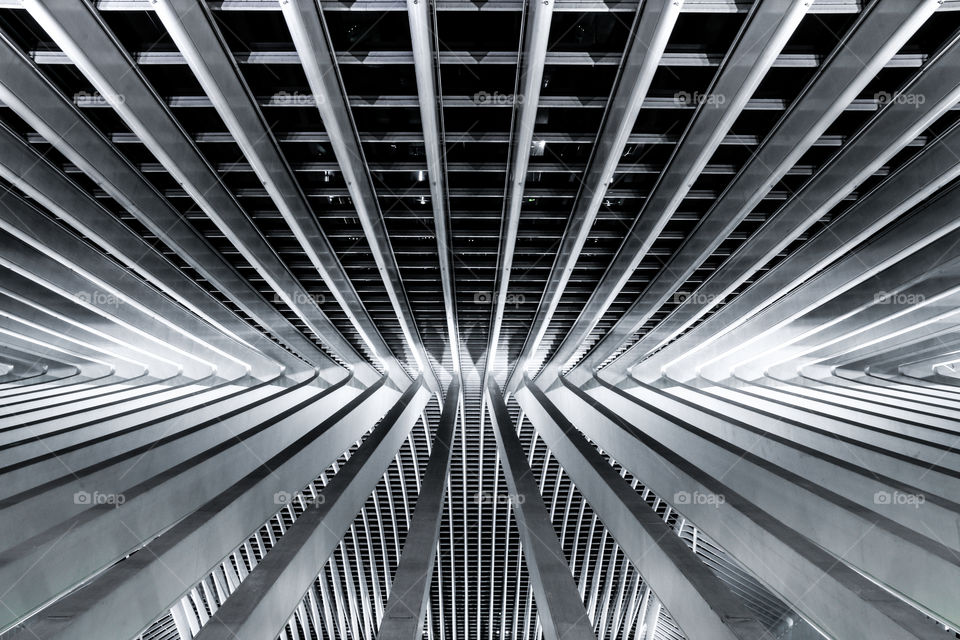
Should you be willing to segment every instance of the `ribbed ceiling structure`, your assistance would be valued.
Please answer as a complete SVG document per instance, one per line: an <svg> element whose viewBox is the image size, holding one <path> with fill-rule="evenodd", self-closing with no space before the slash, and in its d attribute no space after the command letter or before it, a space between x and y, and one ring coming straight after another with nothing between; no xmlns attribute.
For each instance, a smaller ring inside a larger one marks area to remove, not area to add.
<svg viewBox="0 0 960 640"><path fill-rule="evenodd" d="M960 637L960 110L960 2L944 0L0 0L0 640L929 640Z"/></svg>

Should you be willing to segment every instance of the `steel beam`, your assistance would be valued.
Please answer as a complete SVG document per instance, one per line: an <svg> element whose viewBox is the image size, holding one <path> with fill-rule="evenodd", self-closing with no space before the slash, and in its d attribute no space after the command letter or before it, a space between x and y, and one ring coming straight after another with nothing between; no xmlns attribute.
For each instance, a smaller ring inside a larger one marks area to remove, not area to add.
<svg viewBox="0 0 960 640"><path fill-rule="evenodd" d="M151 438L158 440L173 439L190 431L193 427L184 425L187 418L195 424L208 424L210 420L241 408L252 408L259 402L266 402L281 389L263 386L252 389L242 386L243 380L237 384L224 384L201 387L190 385L154 393L146 398L130 398L78 412L72 411L60 412L48 420L44 412L33 412L16 431L7 430L0 453L0 477L3 481L0 499L20 494L38 486L62 480L65 470L79 471L108 460L113 461L136 450L143 454L143 446L155 446Z"/></svg>
<svg viewBox="0 0 960 640"><path fill-rule="evenodd" d="M79 332L64 331L62 326L49 318L36 313L33 309L19 305L14 301L0 297L3 306L0 310L0 333L10 336L60 349L77 356L108 363L113 370L113 377L122 382L126 381L132 386L156 383L176 384L189 380L207 379L216 371L210 364L200 361L188 362L185 368L161 357L140 351L132 351L120 345L113 345L93 340ZM117 385L104 385L107 390L116 390ZM51 322L42 324L46 319Z"/></svg>
<svg viewBox="0 0 960 640"><path fill-rule="evenodd" d="M837 205L844 198L960 100L960 82L956 73L960 65L960 35L956 35L900 91L903 100L895 99L864 126L799 192L765 222L762 228L755 234L710 276L711 284L697 288L689 307L697 306L697 313L685 312L687 326L719 303ZM582 365L587 368L597 366L613 355L622 343L630 339L683 284L701 262L719 243L719 239L704 246L699 258L681 252L658 275L584 360ZM908 104L910 96L923 96L923 104ZM738 222L745 215L742 210L732 217ZM717 212L722 218L728 210L722 207ZM700 241L687 240L697 247Z"/></svg>
<svg viewBox="0 0 960 640"><path fill-rule="evenodd" d="M664 2L644 2L639 6L628 51L625 57L596 143L584 176L533 322L506 386L509 390L518 385L528 361L536 351L547 329L579 257L608 188L612 181L632 129L679 13L680 3Z"/></svg>
<svg viewBox="0 0 960 640"><path fill-rule="evenodd" d="M818 309L797 320L810 327L803 335L786 341L767 352L762 363L753 358L736 369L737 377L750 380L763 375L792 378L799 377L806 368L824 369L828 362L842 362L908 341L915 341L920 336L941 332L954 326L960 297L960 288L955 285L960 272L956 259L906 282L896 268L881 276L888 291L878 293L876 284L868 282L846 292L841 300L829 305L831 312L837 306L837 319L831 322L818 321L823 311ZM919 353L906 355L905 365L918 359Z"/></svg>
<svg viewBox="0 0 960 640"><path fill-rule="evenodd" d="M722 477L726 486L798 533L805 536L839 558L953 626L959 623L957 614L943 595L947 585L960 579L960 562L956 558L956 540L939 539L942 525L920 533L903 524L902 519L915 516L897 503L897 514L874 503L875 493L849 474L817 472L819 452L811 452L809 469L797 466L800 455L778 453L778 445L763 437L738 435L738 424L721 415L711 415L691 405L684 405L649 386L632 394L602 382L589 392L592 397L631 424L643 425L644 433L679 454L714 477ZM809 513L818 513L820 517L811 521ZM895 486L912 495L912 489Z"/></svg>
<svg viewBox="0 0 960 640"><path fill-rule="evenodd" d="M923 208L893 227L877 239L839 261L751 318L705 344L702 349L692 350L667 363L663 370L673 377L688 380L694 372L690 368L692 361L710 378L723 378L739 364L768 347L772 349L806 332L811 327L794 321L829 301L838 301L840 295L882 273L908 281L917 278L955 258L955 239L960 236L960 223L951 212L960 196L960 189L953 187L926 204Z"/></svg>
<svg viewBox="0 0 960 640"><path fill-rule="evenodd" d="M67 53L100 94L195 201L210 217L250 264L254 266L280 298L335 352L346 361L360 368L363 360L323 313L310 295L283 264L195 146L91 5L64 0L27 0L23 5L59 47Z"/></svg>
<svg viewBox="0 0 960 640"><path fill-rule="evenodd" d="M439 87L440 75L436 60L441 54L436 49L436 24L434 11L429 0L407 0L408 13L427 166L427 175L430 185L431 201L439 262L448 338L454 370L453 375L462 380L461 351L456 303L456 295L448 193L445 131L442 122L442 102Z"/></svg>
<svg viewBox="0 0 960 640"><path fill-rule="evenodd" d="M5 329L34 338L63 345L72 345L116 362L115 376L126 378L122 371L125 367L131 366L146 373L145 377L154 381L169 381L182 375L181 381L206 379L215 374L215 369L198 358L185 359L181 353L168 351L161 345L157 345L151 350L140 348L137 344L143 337L121 329L109 333L78 323L71 323L68 318L27 300L7 293L7 289L3 286L12 274L0 272L0 325Z"/></svg>
<svg viewBox="0 0 960 640"><path fill-rule="evenodd" d="M918 385L912 385L908 383L909 379L898 375L897 372L889 373L878 371L857 371L842 367L838 367L826 378L830 383L850 387L855 386L860 389L869 389L871 393L894 398L906 398L920 402L940 404L954 408L958 406L955 398L948 393L939 392L932 386L928 388Z"/></svg>
<svg viewBox="0 0 960 640"><path fill-rule="evenodd" d="M157 15L225 124L274 204L293 233L296 240L372 353L396 373L399 365L363 304L319 223L227 47L205 2L198 0L159 0L153 5Z"/></svg>
<svg viewBox="0 0 960 640"><path fill-rule="evenodd" d="M503 173L504 165L499 162L447 162L446 167L448 173ZM528 171L536 173L573 174L581 174L586 165L574 162L569 163L553 162L533 162L528 165ZM428 166L426 162L405 162L370 163L370 170L374 173L408 173L427 170ZM290 164L295 173L315 173L339 170L339 165L334 161L304 161ZM614 175L659 175L661 171L660 165L653 163L639 163L630 165L620 164L614 171ZM254 167L245 161L217 163L215 167L218 173L254 173ZM734 164L719 163L706 165L703 171L703 175L719 175L736 176L737 170ZM796 164L787 172L790 176L813 176L817 168L810 164ZM142 162L137 165L137 169L144 173L165 173L166 171L160 163L152 162ZM79 169L67 165L65 173L78 173ZM874 175L887 176L886 169L881 167ZM926 143L921 136L920 142L912 146L921 146ZM329 210L323 213L329 215Z"/></svg>
<svg viewBox="0 0 960 640"><path fill-rule="evenodd" d="M861 199L830 225L829 231L814 237L738 297L688 333L641 363L642 356L688 324L699 308L695 300L683 303L674 314L663 322L664 330L656 329L602 371L607 379L619 379L630 367L645 379L658 376L661 367L688 348L691 354L708 345L722 333L731 331L841 258L866 240L904 216L913 208L960 176L960 165L953 150L960 145L960 126L954 125L934 140L914 158ZM723 277L722 273L705 282L704 294L724 290L729 282Z"/></svg>
<svg viewBox="0 0 960 640"><path fill-rule="evenodd" d="M106 192L198 272L238 305L245 312L309 362L319 365L327 364L327 358L297 330L191 228L173 208L50 82L30 63L5 34L0 34L0 64L4 69L0 82L0 96L14 111L37 131L37 138L52 145L77 167L104 188ZM134 248L128 232L121 231L111 215L107 221L94 214L81 218L72 195L51 186L41 190L49 204L60 202L56 209L72 213L88 234L93 233L114 248ZM196 301L195 306L229 332L294 370L296 363L270 340L217 304L211 305ZM356 367L358 379L372 381L376 376L365 375L361 365ZM173 288L161 273L155 273L156 282ZM33 183L23 173L25 185Z"/></svg>
<svg viewBox="0 0 960 640"><path fill-rule="evenodd" d="M416 65L416 53L399 50L376 50L366 51L353 50L346 52L337 52L336 59L340 66L359 65L381 66L388 65ZM516 65L516 53L511 51L445 50L436 53L437 63L443 65ZM590 67L619 66L622 60L621 54L605 52L590 53L586 52L548 51L545 60L545 65L582 66ZM270 49L259 49L255 51L233 50L230 55L241 65L300 65L300 60L295 52ZM698 51L680 51L663 53L658 64L664 67L720 67L724 57L704 50ZM138 65L187 65L187 60L180 52L145 50L130 53ZM817 68L823 63L823 56L812 53L781 53L773 63L773 68ZM58 65L71 64L69 57L59 51L37 49L29 51L29 57L39 65ZM899 53L887 63L887 68L912 68L921 66L926 60L926 54L910 53Z"/></svg>
<svg viewBox="0 0 960 640"><path fill-rule="evenodd" d="M107 349L119 349L130 358L143 358L149 362L148 368L152 371L164 372L157 377L171 378L185 371L182 354L168 350L158 343L153 349L143 349L142 336L119 325L111 327L106 332L95 324L103 321L103 317L92 314L81 308L72 309L69 316L59 311L69 306L55 295L44 296L49 290L38 288L31 282L8 271L0 273L0 294L4 302L0 314L15 321L28 323L42 331L54 332L70 340L79 340L91 346ZM190 359L190 367L196 367L199 361ZM205 367L208 376L216 372ZM280 374L281 370L275 369L275 376Z"/></svg>
<svg viewBox="0 0 960 640"><path fill-rule="evenodd" d="M136 272L212 325L204 330L217 329L225 336L219 343L231 354L247 364L255 376L263 378L272 377L283 367L295 370L305 365L281 349L270 348L264 353L253 349L230 329L240 323L215 300L147 243L86 195L46 160L5 127L0 125L0 174L35 200L77 229ZM52 224L37 220L39 214L23 205L23 210L31 212L29 224L19 225L24 232L35 224L54 236L66 234ZM120 276L118 270L118 279L127 281L129 290L139 287L146 292L146 285L127 275ZM82 251L77 254L67 254L74 263L91 251ZM18 217L11 220L8 214L0 214L7 224L15 224ZM193 326L202 326L194 321Z"/></svg>
<svg viewBox="0 0 960 640"><path fill-rule="evenodd" d="M29 395L35 391L63 386L80 385L84 383L84 373L73 366L56 361L33 356L27 352L23 352L10 349L3 349L3 358L13 364L14 368L6 375L0 384L0 398L4 399L15 396Z"/></svg>
<svg viewBox="0 0 960 640"><path fill-rule="evenodd" d="M756 617L744 605L666 524L661 516L654 511L547 398L539 388L526 380L517 394L517 399L551 452L608 528L633 565L664 602L672 617L689 638L770 638Z"/></svg>
<svg viewBox="0 0 960 640"><path fill-rule="evenodd" d="M438 537L447 490L452 445L460 399L459 379L454 379L446 393L443 409L434 440L428 464L424 473L414 515L407 532L402 554L392 580L391 594L386 604L376 636L377 640L420 640L433 576Z"/></svg>
<svg viewBox="0 0 960 640"><path fill-rule="evenodd" d="M561 12L588 13L634 13L637 4L636 0L559 0L556 10ZM508 0L489 0L481 6L467 0L439 0L437 9L443 12L495 12L518 12L523 9L519 2ZM405 10L404 0L362 0L355 2L340 0L324 0L323 5L326 11L348 12L355 11L400 12ZM710 14L747 13L753 4L745 0L684 0L683 7L684 12ZM277 4L272 0L218 0L211 6L218 11L279 11ZM862 7L858 0L819 0L813 4L812 13L839 14L855 14L860 12ZM98 0L97 5L101 11L118 11L147 10L151 9L150 0ZM956 0L944 0L941 11L950 11L959 9ZM2 0L3 4L19 8L21 0Z"/></svg>
<svg viewBox="0 0 960 640"><path fill-rule="evenodd" d="M373 182L345 93L322 11L316 0L282 0L281 9L299 56L316 104L348 190L385 288L406 340L429 388L438 393L440 389L428 354L423 344L412 307L407 297L397 262L385 224Z"/></svg>
<svg viewBox="0 0 960 640"><path fill-rule="evenodd" d="M954 311L949 311L922 322L921 326L912 331L894 337L885 344L872 345L864 349L834 357L814 368L820 371L836 364L850 369L873 370L882 373L896 373L915 378L954 378L960 341L957 335L957 325ZM812 376L805 366L798 378L789 382L803 392L809 391ZM906 403L900 402L891 412L896 413L907 410ZM850 406L861 406L859 400L849 400ZM916 419L930 419L929 415L918 415ZM939 415L932 420L938 422ZM770 376L772 381L776 376Z"/></svg>
<svg viewBox="0 0 960 640"><path fill-rule="evenodd" d="M509 133L484 132L448 131L444 134L448 144L505 144L509 142ZM383 143L400 142L416 143L424 141L422 131L394 132L361 132L361 142ZM284 132L277 135L278 141L284 143L317 143L330 142L327 132L302 130ZM581 144L593 142L594 136L581 133L544 132L537 137L548 144ZM659 133L630 133L627 144L662 145L672 145L678 143L679 135ZM721 145L741 147L751 147L759 145L762 141L759 136L751 134L729 134L721 140ZM195 143L232 142L232 137L228 132L208 131L197 131L192 134ZM842 135L823 135L814 143L814 147L838 147L845 143L846 137ZM131 132L118 132L109 133L109 140L114 144L126 144L139 143L139 139ZM32 144L45 144L47 139L36 133L27 133L26 140ZM928 136L923 135L912 141L909 146L925 146L929 141ZM377 163L371 163L371 169L376 171Z"/></svg>
<svg viewBox="0 0 960 640"><path fill-rule="evenodd" d="M840 459L845 456L863 467L878 463L878 474L894 475L905 484L926 484L927 476L915 473L908 464L914 464L935 474L954 477L947 484L955 482L958 459L952 449L958 445L957 436L941 426L922 424L932 416L929 410L925 413L872 404L837 395L826 398L823 393L805 394L806 389L769 380L752 384L730 381L716 383L700 379L696 388L679 382L664 388L665 392L748 424L753 424ZM951 494L940 485L930 483L919 490L948 499ZM625 382L620 386L631 393L634 387Z"/></svg>
<svg viewBox="0 0 960 640"><path fill-rule="evenodd" d="M473 187L449 189L449 193L452 198L467 198L472 199L483 198L501 200L503 196L502 189ZM525 189L525 197L539 199L575 199L575 192L556 188L530 187ZM350 197L346 188L330 187L308 189L307 196L313 198ZM612 188L607 191L607 196L614 199L633 200L643 200L646 194L635 189L621 188ZM713 189L699 189L688 192L687 199L694 200L716 200L723 192ZM403 193L385 197L394 197L398 200L406 199L411 200L429 196L429 188L414 187L407 190ZM264 188L250 187L236 190L239 197L264 197L268 194ZM763 199L767 201L786 201L793 195L785 190L775 190L766 194ZM168 198L183 198L190 197L186 190L175 188L164 189L162 195ZM844 200L855 200L858 195L854 193L847 196ZM94 190L94 195L99 198L105 192ZM685 218L689 219L689 214L685 214ZM648 255L657 255L651 251Z"/></svg>
<svg viewBox="0 0 960 640"><path fill-rule="evenodd" d="M412 384L385 416L377 427L330 481L322 492L323 500L299 517L267 555L195 637L200 640L273 637L278 634L315 580L320 567L324 566L356 515L378 483L413 426L430 395L421 378Z"/></svg>
<svg viewBox="0 0 960 640"><path fill-rule="evenodd" d="M879 0L868 8L816 77L792 105L762 145L710 209L663 271L681 282L705 259L775 186L786 172L856 97L937 8L937 0L905 4L897 0ZM701 154L701 144L690 147L686 155L680 155L686 145L681 141L680 149L659 182L653 196L647 202L661 201L663 206L643 207L607 271L549 364L562 369L576 354L615 299L693 184L710 154ZM712 127L702 132L710 153L734 119L714 120L708 116L713 110L706 99L700 106L698 122L726 125L718 132ZM751 96L737 93L737 84L726 89L740 98L731 115L737 115ZM590 379L589 369L600 364L593 356L575 375L581 380Z"/></svg>
<svg viewBox="0 0 960 640"><path fill-rule="evenodd" d="M657 636L657 630L662 606L658 597L649 589L646 594L646 606L641 628L638 635L642 633L642 640L655 640Z"/></svg>
<svg viewBox="0 0 960 640"><path fill-rule="evenodd" d="M890 595L887 591L848 566L762 507L753 503L747 494L690 459L693 451L676 447L632 425L647 423L632 414L622 417L616 413L622 403L606 406L607 395L601 399L579 389L562 378L545 394L558 410L602 450L616 453L616 459L657 495L670 497L673 503L685 502L682 512L743 565L765 585L829 637L870 639L877 633L884 637L945 639L946 634L914 607ZM752 480L753 490L767 486ZM816 523L826 522L825 518L816 518ZM724 469L739 471L736 465Z"/></svg>
<svg viewBox="0 0 960 640"><path fill-rule="evenodd" d="M415 96L400 94L353 94L344 97L350 108L370 109L419 108L419 100ZM540 97L540 107L549 109L600 110L606 107L607 99L599 97L582 97L578 95L552 95ZM293 109L313 108L309 99L316 99L315 94L301 94L305 100L292 100L289 92L281 92L256 96L256 103L262 107ZM687 100L671 97L648 96L643 103L643 109L677 111L697 111L701 97L695 96ZM512 101L481 101L473 94L449 95L444 98L444 107L459 109L508 109ZM191 108L214 108L214 101L205 94L173 94L165 97L163 103L171 109ZM755 98L748 99L743 108L748 111L785 112L791 108L791 101L781 98ZM844 112L874 112L886 105L886 99L880 96L851 99L840 109ZM75 104L83 109L97 110L111 108L109 103L104 103L104 98L79 91L73 97ZM364 139L395 135L387 134L365 133ZM563 137L576 134L564 134L550 133L549 137ZM497 138L501 134L479 134ZM960 106L956 106L951 110L960 110Z"/></svg>
<svg viewBox="0 0 960 640"><path fill-rule="evenodd" d="M247 466L253 468L262 461L262 456L311 427L306 413L311 407L320 420L358 392L347 384L349 376L332 386L320 385L312 376L287 386L263 385L243 389L216 400L211 407L197 407L167 415L162 405L137 414L133 423L141 428L103 436L104 430L84 425L84 431L91 432L100 450L88 457L74 454L79 447L62 446L63 431L53 431L59 421L41 421L21 437L34 430L37 439L51 440L50 445L63 448L43 453L68 453L51 465L53 477L47 479L40 490L30 490L36 479L30 475L38 459L17 461L3 468L4 478L10 481L2 493L9 497L2 505L4 519L0 525L0 549L9 550L35 536L35 546L40 547L56 526L68 521L78 522L75 534L80 535L88 521L102 515L107 522L115 515L87 511L92 506L71 500L76 489L127 494L127 506L136 504L133 498L151 490L172 502L137 522L138 526L165 526L163 518L181 516L193 506ZM174 501L177 483L194 481L217 468L221 475ZM190 474L166 476L190 459L209 459L211 464ZM97 546L78 565L95 561L104 550ZM58 509L35 513L37 504L58 504ZM110 538L102 541L103 548L110 548L117 540ZM5 437L12 444L23 444L23 438ZM236 461L233 467L222 468L230 456ZM127 531L114 537L126 540Z"/></svg>
<svg viewBox="0 0 960 640"><path fill-rule="evenodd" d="M318 392L306 386L308 378L286 386L266 384L246 386L243 380L172 398L167 394L150 403L125 402L43 420L26 420L20 430L4 432L0 475L3 479L1 498L19 497L5 506L7 516L22 512L23 526L10 528L6 521L1 529L21 538L63 520L83 508L63 505L53 513L34 514L29 510L38 504L68 501L71 482L102 490L126 491L149 479L151 475L176 466L205 450L212 455L231 435L243 442L257 434L256 424L268 426L271 410L282 413ZM356 388L348 387L331 397L336 401L344 401L356 393ZM347 376L328 390L337 390L351 380ZM43 491L29 491L42 485Z"/></svg>
<svg viewBox="0 0 960 640"><path fill-rule="evenodd" d="M544 62L548 45L555 0L525 0L527 8L524 15L523 40L517 68L516 93L512 102L512 120L509 147L509 154L499 239L499 247L487 344L481 376L481 390L495 365L514 256L526 180L544 71Z"/></svg>
<svg viewBox="0 0 960 640"><path fill-rule="evenodd" d="M119 508L95 509L69 526L70 544L50 545L32 570L63 583L74 574L93 575L91 568L115 547L123 550L125 545L146 546L141 552L125 558L123 554L93 581L47 608L45 615L32 618L12 631L12 637L77 638L134 638L183 594L277 511L277 491L296 492L309 483L359 437L358 428L370 428L394 406L392 415L407 406L418 410L427 397L420 384L414 384L404 398L381 382L359 395L342 384L329 393L304 399L305 388L292 398L294 406L266 402L231 419L224 429L240 431L244 421L266 420L257 438L234 441L245 433L222 434L233 447L221 445L208 451L191 447L193 457L124 493L127 499ZM81 536L86 539L84 560L66 563L62 558ZM23 589L4 597L12 609L22 611ZM12 563L7 560L18 548L5 552L3 569L12 571L29 556ZM149 535L150 527L178 513L160 529L162 536ZM120 619L108 613L122 607L126 614ZM56 577L45 564L56 562ZM71 567L70 575L63 575L65 566ZM260 410L266 417L252 416ZM33 581L35 591L41 581ZM386 417L382 425L392 424Z"/></svg>
<svg viewBox="0 0 960 640"><path fill-rule="evenodd" d="M0 348L11 349L22 352L33 354L39 359L58 361L72 365L80 369L90 378L99 378L98 383L109 384L125 378L131 380L137 381L145 375L145 371L141 367L131 366L117 366L116 362L100 357L102 354L92 355L68 347L64 347L42 340L34 339L0 327ZM123 375L116 375L119 368Z"/></svg>
<svg viewBox="0 0 960 640"><path fill-rule="evenodd" d="M754 453L755 458L805 478L858 505L867 506L886 520L878 528L893 523L900 524L902 553L921 555L914 547L920 535L929 537L948 547L960 550L960 536L956 530L956 511L959 505L949 497L959 490L957 474L960 469L957 456L944 447L896 437L886 438L887 451L868 445L869 437L862 442L835 436L832 444L829 436L815 432L806 425L774 413L744 410L724 399L716 399L694 389L679 393L655 390L641 382L620 387L644 403L696 426L700 433L724 439L729 444ZM902 504L873 504L874 497L882 492L926 496L925 502L914 509L904 509ZM914 414L915 419L929 419L931 433L949 420ZM846 405L866 410L868 403L849 398L844 401ZM822 397L827 394L798 387L798 392ZM923 452L912 456L900 454L907 447ZM890 418L903 420L908 412L889 409L901 414ZM953 437L953 445L960 443L960 439ZM911 530L919 536L913 536L905 530Z"/></svg>
<svg viewBox="0 0 960 640"><path fill-rule="evenodd" d="M129 277L124 269L31 207L9 191L0 203L0 234L5 240L4 252L0 257L0 264L81 306L114 322L120 322L149 342L161 342L183 358L182 365L191 360L213 368L228 378L246 374L251 366L235 354L238 344L214 329L140 281ZM157 314L162 309L164 316Z"/></svg>
<svg viewBox="0 0 960 640"><path fill-rule="evenodd" d="M596 640L592 625L575 583L567 560L551 521L512 420L496 382L490 379L487 388L487 399L504 473L510 492L509 496L520 535L522 547L536 602L539 620L546 640Z"/></svg>

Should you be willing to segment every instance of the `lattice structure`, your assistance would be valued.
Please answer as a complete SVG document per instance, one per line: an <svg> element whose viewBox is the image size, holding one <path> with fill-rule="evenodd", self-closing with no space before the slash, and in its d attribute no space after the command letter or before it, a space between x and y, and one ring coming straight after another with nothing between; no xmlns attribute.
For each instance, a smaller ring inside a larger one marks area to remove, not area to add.
<svg viewBox="0 0 960 640"><path fill-rule="evenodd" d="M369 640L957 638L960 573L957 338L960 144L960 4L948 0L0 0L0 605L0 638Z"/></svg>

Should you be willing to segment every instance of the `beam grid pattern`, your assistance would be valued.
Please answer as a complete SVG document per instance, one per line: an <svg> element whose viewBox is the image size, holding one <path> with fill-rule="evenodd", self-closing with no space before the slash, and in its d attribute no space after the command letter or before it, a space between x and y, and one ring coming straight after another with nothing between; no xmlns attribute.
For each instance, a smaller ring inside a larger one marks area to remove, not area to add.
<svg viewBox="0 0 960 640"><path fill-rule="evenodd" d="M412 546L417 559L432 554L425 613L413 640L556 640L563 625L601 640L959 638L960 388L960 286L960 1L914 0L0 0L0 639L202 640L251 634L282 640L377 640L445 404L457 407L437 534ZM572 581L544 582L558 566Z"/></svg>

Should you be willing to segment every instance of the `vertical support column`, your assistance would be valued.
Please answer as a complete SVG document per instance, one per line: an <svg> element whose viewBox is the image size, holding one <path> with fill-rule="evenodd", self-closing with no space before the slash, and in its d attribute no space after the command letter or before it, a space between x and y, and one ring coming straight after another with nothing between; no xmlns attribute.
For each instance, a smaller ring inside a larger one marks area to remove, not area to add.
<svg viewBox="0 0 960 640"><path fill-rule="evenodd" d="M662 605L659 600L653 592L648 589L648 599L642 629L642 640L654 640L656 633L659 620L659 616Z"/></svg>
<svg viewBox="0 0 960 640"><path fill-rule="evenodd" d="M546 640L595 640L593 629L571 573L567 560L548 515L546 508L500 391L492 378L488 385L488 402L507 483L510 490L516 520L522 541L524 556L534 592L540 621Z"/></svg>
<svg viewBox="0 0 960 640"><path fill-rule="evenodd" d="M433 448L423 480L414 515L406 537L402 554L392 582L392 588L377 635L377 640L420 640L434 567L451 455L451 449L459 403L460 380L455 378L448 388L441 418L433 444Z"/></svg>
<svg viewBox="0 0 960 640"><path fill-rule="evenodd" d="M180 640L191 640L193 637L193 632L183 605L182 600L178 600L170 609L171 615L174 621Z"/></svg>

